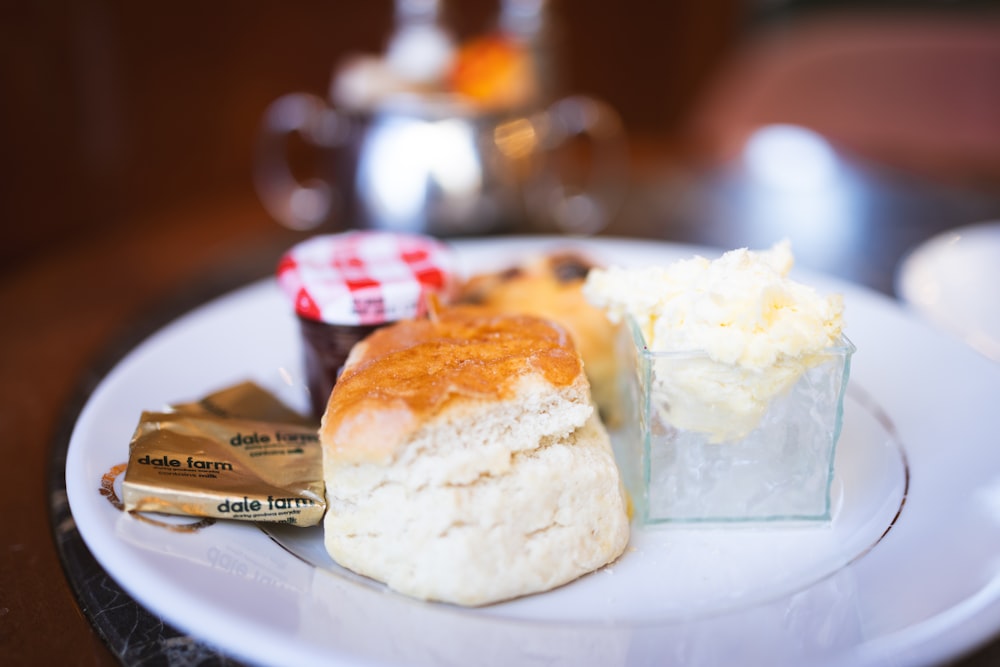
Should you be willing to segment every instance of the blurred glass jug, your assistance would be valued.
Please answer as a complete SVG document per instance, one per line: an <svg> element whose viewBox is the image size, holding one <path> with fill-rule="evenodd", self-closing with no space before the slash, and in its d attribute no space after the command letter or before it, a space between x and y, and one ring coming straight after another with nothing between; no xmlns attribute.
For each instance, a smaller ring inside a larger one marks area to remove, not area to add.
<svg viewBox="0 0 1000 667"><path fill-rule="evenodd" d="M490 233L525 227L579 234L596 233L610 221L624 195L627 179L627 149L621 119L610 105L588 96L569 96L541 108L538 79L532 75L531 55L514 41L493 35L473 40L455 50L445 75L435 69L434 26L418 25L398 34L386 57L359 57L345 63L334 75L328 101L310 93L291 93L273 101L264 115L255 158L255 185L263 204L274 218L292 229L339 228L371 228L448 236ZM289 158L294 134L317 159L316 173L310 178L298 178ZM430 73L448 85L432 87L419 82ZM408 81L399 75L407 68L416 70Z"/></svg>

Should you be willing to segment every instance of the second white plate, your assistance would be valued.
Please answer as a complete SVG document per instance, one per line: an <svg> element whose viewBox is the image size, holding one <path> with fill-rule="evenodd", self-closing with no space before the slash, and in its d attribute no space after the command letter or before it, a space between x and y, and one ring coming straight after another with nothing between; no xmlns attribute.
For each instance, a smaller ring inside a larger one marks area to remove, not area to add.
<svg viewBox="0 0 1000 667"><path fill-rule="evenodd" d="M899 265L896 277L896 289L899 296L917 312L942 329L951 333L994 361L1000 361L1000 220L958 228L938 235L912 250Z"/></svg>

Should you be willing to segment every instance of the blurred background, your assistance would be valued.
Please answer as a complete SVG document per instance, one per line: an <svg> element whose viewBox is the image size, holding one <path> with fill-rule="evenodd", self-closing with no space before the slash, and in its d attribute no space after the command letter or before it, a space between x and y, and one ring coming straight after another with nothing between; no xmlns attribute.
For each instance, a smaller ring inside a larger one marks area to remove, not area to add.
<svg viewBox="0 0 1000 667"><path fill-rule="evenodd" d="M392 1L252 3L218 0L214 2L135 3L116 0L81 0L74 2L5 3L0 10L0 148L4 157L0 182L0 259L6 271L30 254L141 219L157 211L176 210L213 198L255 198L251 176L255 136L267 104L285 93L304 90L325 97L334 66L350 54L382 52L393 27ZM1000 171L1000 34L997 3L971 0L934 1L712 0L661 2L650 0L553 0L549 7L559 92L587 93L608 101L622 115L640 180L662 181L666 172L724 164L739 153L753 128L770 123L793 123L817 129L836 146L881 166L974 189L996 188ZM491 28L499 3L476 0L443 4L448 27L460 38ZM650 219L664 203L639 198ZM659 188L676 199L676 182Z"/></svg>
<svg viewBox="0 0 1000 667"><path fill-rule="evenodd" d="M0 652L18 664L117 664L122 651L158 653L158 629L137 642L136 605L123 604L71 529L53 541L49 524L73 528L62 489L67 432L89 392L122 354L160 326L213 296L272 272L278 255L304 234L280 226L263 206L254 186L255 147L265 112L275 99L298 90L326 98L334 69L350 55L383 53L393 28L396 5L392 0L256 2L230 0L151 2L116 0L0 2L0 307L18 323L0 328L0 427L21 471L3 491L6 548L0 548ZM556 79L548 97L577 93L601 98L621 115L630 167L626 195L604 232L726 248L767 245L789 236L799 264L893 295L893 273L909 249L937 234L976 222L1000 219L1000 1L980 0L549 0L547 24ZM443 1L445 23L459 41L494 28L500 0ZM962 284L995 290L995 279L959 263ZM998 642L968 665L997 664ZM90 628L94 608L103 643ZM299 168L310 170L307 149Z"/></svg>

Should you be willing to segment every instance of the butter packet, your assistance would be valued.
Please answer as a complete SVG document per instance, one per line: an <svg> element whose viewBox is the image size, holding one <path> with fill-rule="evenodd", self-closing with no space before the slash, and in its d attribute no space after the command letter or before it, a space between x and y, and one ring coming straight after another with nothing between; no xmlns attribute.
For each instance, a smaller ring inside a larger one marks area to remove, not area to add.
<svg viewBox="0 0 1000 667"><path fill-rule="evenodd" d="M169 411L191 414L207 414L230 419L248 419L260 421L297 424L318 429L318 424L288 407L271 393L252 381L245 381L208 394L195 402L172 404Z"/></svg>
<svg viewBox="0 0 1000 667"><path fill-rule="evenodd" d="M144 411L130 443L129 460L123 482L123 501L126 511L146 511L170 514L311 526L320 522L326 507L322 469L322 457L317 428L250 382L215 393L195 403L176 405L170 411ZM288 421L261 420L256 415L283 419Z"/></svg>

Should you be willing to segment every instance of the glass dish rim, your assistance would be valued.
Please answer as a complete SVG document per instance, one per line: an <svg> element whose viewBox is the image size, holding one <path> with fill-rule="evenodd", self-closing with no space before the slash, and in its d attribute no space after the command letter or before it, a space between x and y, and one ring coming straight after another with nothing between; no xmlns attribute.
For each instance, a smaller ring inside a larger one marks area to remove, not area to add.
<svg viewBox="0 0 1000 667"><path fill-rule="evenodd" d="M654 350L649 347L642 330L634 316L628 314L623 317L623 322L628 326L636 352L646 359L701 358L713 359L709 352L701 348L692 348L676 350ZM815 355L845 356L851 356L857 351L857 347L843 330L837 337L834 343L811 353Z"/></svg>

